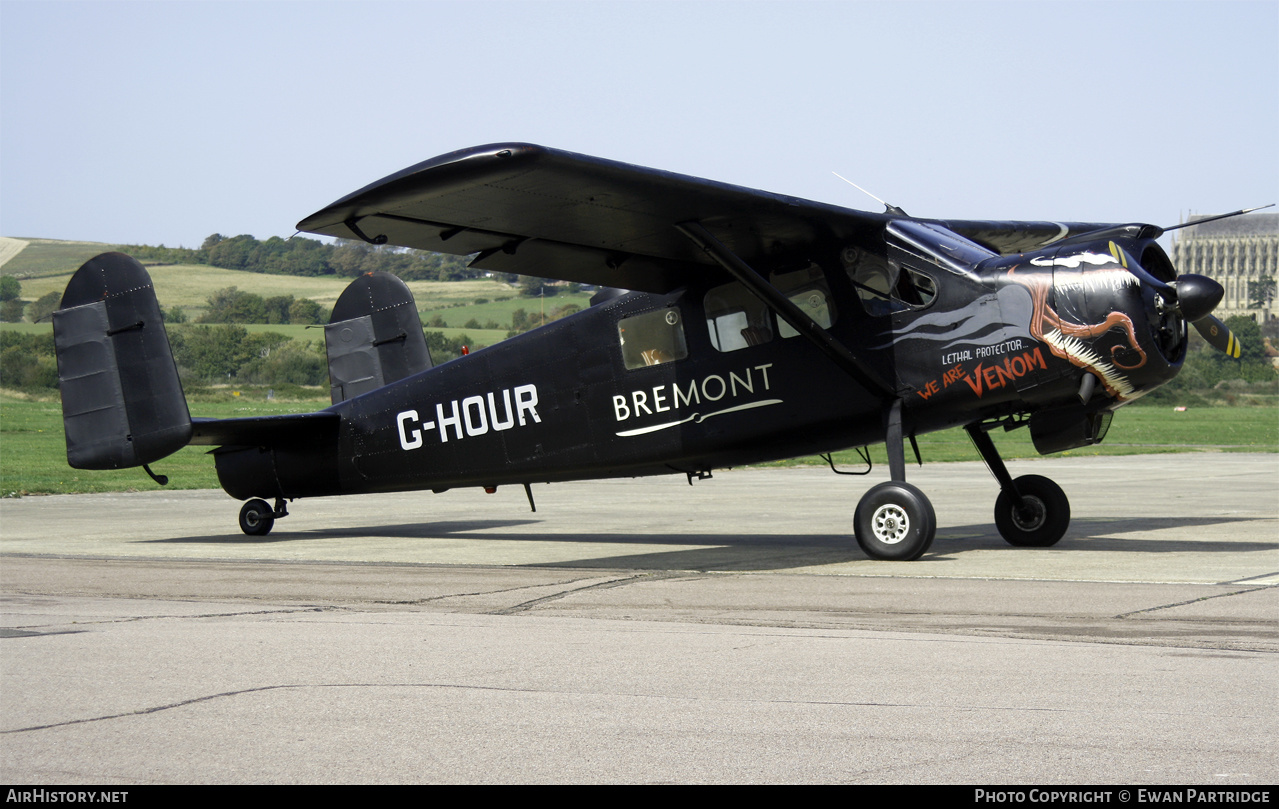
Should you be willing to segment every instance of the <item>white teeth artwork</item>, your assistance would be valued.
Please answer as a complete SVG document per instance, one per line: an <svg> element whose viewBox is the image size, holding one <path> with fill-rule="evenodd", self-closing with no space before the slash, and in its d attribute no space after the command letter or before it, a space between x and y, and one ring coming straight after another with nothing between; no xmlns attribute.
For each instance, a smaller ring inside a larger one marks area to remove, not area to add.
<svg viewBox="0 0 1279 809"><path fill-rule="evenodd" d="M1123 400L1130 400L1134 397L1134 388L1115 366L1091 348L1081 339L1065 335L1059 329L1052 329L1043 334L1042 339L1055 349L1054 353L1065 354L1074 364L1090 369L1099 375L1105 387Z"/></svg>
<svg viewBox="0 0 1279 809"><path fill-rule="evenodd" d="M1120 269L1094 271L1080 274L1076 277L1065 280L1058 279L1056 287L1059 293L1063 291L1082 291L1097 293L1110 292L1127 288L1140 286L1140 280L1129 271Z"/></svg>

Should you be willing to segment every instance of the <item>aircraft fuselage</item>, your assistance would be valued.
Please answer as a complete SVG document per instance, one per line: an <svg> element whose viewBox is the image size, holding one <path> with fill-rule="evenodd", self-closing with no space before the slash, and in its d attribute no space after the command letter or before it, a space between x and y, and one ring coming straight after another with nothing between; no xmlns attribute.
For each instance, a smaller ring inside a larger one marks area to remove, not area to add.
<svg viewBox="0 0 1279 809"><path fill-rule="evenodd" d="M884 441L886 397L834 368L830 360L735 284L707 284L662 295L631 293L329 408L341 417L336 447L223 448L217 452L219 475L233 497L287 497L497 485L706 471ZM1120 405L1149 377L1170 378L1181 358L1166 359L1152 344L1138 285L1126 284L1118 259L1097 268L1045 252L973 263L958 270L919 262L899 266L892 288L874 277L882 256L845 263L845 272L812 266L774 276L792 299L893 387L907 436L1019 413L1063 412L1070 421ZM1098 396L1081 402L1079 381L1086 372L1098 377ZM1128 326L1113 318L1129 308Z"/></svg>

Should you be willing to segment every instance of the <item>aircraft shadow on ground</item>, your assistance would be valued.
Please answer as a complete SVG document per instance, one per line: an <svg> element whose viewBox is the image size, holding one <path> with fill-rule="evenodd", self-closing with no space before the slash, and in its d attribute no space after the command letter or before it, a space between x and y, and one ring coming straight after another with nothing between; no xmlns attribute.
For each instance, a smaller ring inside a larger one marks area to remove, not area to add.
<svg viewBox="0 0 1279 809"><path fill-rule="evenodd" d="M526 526L541 525L543 521L533 518L513 520L489 519L351 527L276 531L265 537L248 537L238 534L172 538L147 542L182 544L264 545L338 539L393 538L424 541L459 540L607 545L618 547L618 554L546 563L556 567L694 570L780 570L868 560L850 534L711 534L543 532L518 530ZM1150 554L1174 552L1249 552L1274 550L1274 542L1259 536L1254 539L1161 539L1148 534L1170 530L1247 523L1250 518L1224 517L1078 519L1053 551L1100 551ZM991 524L941 527L925 560L946 561L968 551L998 549L1018 552L1004 542ZM627 546L670 546L671 550L624 552ZM1140 539L1121 535L1143 533Z"/></svg>
<svg viewBox="0 0 1279 809"><path fill-rule="evenodd" d="M338 528L305 529L291 532L280 522L270 535L259 537L253 537L238 533L145 540L151 543L164 543L223 544L242 545L246 543L266 544L326 539L377 537L414 539L440 539L466 535L465 538L513 538L498 534L483 533L476 537L468 536L476 532L486 532L498 529L540 524L538 519L497 520L485 519L481 520L431 522ZM525 534L514 538L555 540L535 534Z"/></svg>

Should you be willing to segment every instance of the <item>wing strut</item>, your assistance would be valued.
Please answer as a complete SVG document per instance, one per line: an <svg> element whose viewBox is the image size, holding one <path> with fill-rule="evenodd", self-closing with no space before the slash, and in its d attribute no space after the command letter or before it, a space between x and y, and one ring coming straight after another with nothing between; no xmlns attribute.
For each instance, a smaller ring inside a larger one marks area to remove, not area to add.
<svg viewBox="0 0 1279 809"><path fill-rule="evenodd" d="M870 366L861 360L811 319L753 268L733 253L698 222L690 221L675 225L677 229L699 247L791 327L804 336L863 387L889 400L897 399L896 391Z"/></svg>

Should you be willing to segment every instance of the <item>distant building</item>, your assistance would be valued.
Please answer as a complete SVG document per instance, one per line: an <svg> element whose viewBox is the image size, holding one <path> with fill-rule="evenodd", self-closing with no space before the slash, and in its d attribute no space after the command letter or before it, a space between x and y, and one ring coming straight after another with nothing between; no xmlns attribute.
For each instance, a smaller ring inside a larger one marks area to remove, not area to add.
<svg viewBox="0 0 1279 809"><path fill-rule="evenodd" d="M1179 273L1195 273L1210 277L1222 284L1225 289L1224 297L1214 313L1221 318L1237 315L1249 316L1260 324L1278 316L1279 295L1275 290L1275 283L1279 278L1279 214L1253 214L1228 218L1173 232L1171 258ZM1249 284L1269 283L1271 292L1265 306L1258 306L1250 300ZM1207 217L1191 216L1190 221Z"/></svg>

